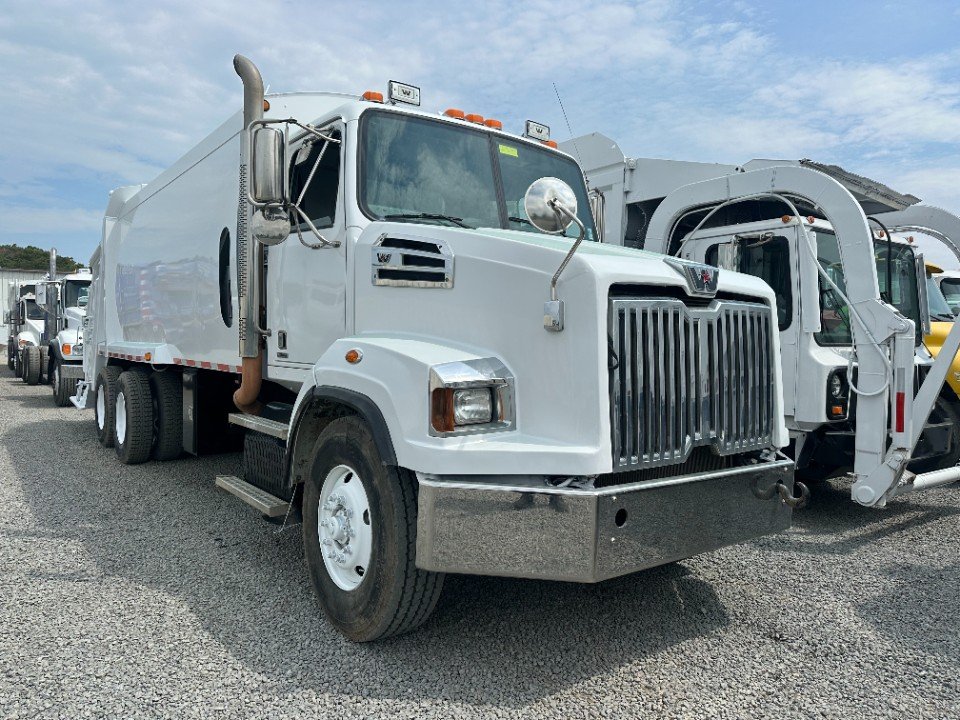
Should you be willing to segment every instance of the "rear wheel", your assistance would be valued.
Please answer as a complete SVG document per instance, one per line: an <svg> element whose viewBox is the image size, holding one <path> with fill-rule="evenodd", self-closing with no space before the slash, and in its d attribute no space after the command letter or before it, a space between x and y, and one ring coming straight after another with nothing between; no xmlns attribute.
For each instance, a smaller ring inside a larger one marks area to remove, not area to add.
<svg viewBox="0 0 960 720"><path fill-rule="evenodd" d="M121 373L121 369L115 366L108 366L101 369L96 379L95 388L94 416L97 430L98 438L101 445L106 448L113 447L115 442L115 424L114 413L119 377Z"/></svg>
<svg viewBox="0 0 960 720"><path fill-rule="evenodd" d="M7 365L9 370L14 371L15 369L16 343L8 341L7 350Z"/></svg>
<svg viewBox="0 0 960 720"><path fill-rule="evenodd" d="M152 372L149 380L152 393L153 411L153 435L152 458L162 461L175 459L181 455L183 447L182 400L182 379L178 372L170 370Z"/></svg>
<svg viewBox="0 0 960 720"><path fill-rule="evenodd" d="M415 561L417 505L415 476L405 469L384 465L368 426L358 417L346 417L330 422L316 442L312 467L305 484L303 500L303 534L306 559L311 580L327 618L343 634L354 641L371 641L410 631L425 622L437 603L444 575L416 569Z"/></svg>
<svg viewBox="0 0 960 720"><path fill-rule="evenodd" d="M70 397L75 394L78 380L71 378L62 378L62 371L63 364L59 359L55 357L53 363L53 369L51 375L51 383L54 399L57 406L64 407L70 405Z"/></svg>
<svg viewBox="0 0 960 720"><path fill-rule="evenodd" d="M14 373L17 378L22 378L23 374L22 359L22 352L19 348L14 351Z"/></svg>
<svg viewBox="0 0 960 720"><path fill-rule="evenodd" d="M153 406L149 379L146 373L136 370L129 370L122 373L119 378L114 409L115 449L119 460L125 464L139 464L149 459L153 441Z"/></svg>
<svg viewBox="0 0 960 720"><path fill-rule="evenodd" d="M27 384L32 386L38 384L40 380L41 361L40 350L37 346L26 346L23 352L23 379Z"/></svg>
<svg viewBox="0 0 960 720"><path fill-rule="evenodd" d="M960 461L960 411L955 403L947 401L944 397L939 397L929 417L929 423L948 423L950 435L949 442L950 448L945 455L921 459L909 463L908 468L911 472L920 473L957 466Z"/></svg>
<svg viewBox="0 0 960 720"><path fill-rule="evenodd" d="M40 356L40 373L39 382L45 384L49 384L52 380L49 363L49 349L46 345L39 348Z"/></svg>

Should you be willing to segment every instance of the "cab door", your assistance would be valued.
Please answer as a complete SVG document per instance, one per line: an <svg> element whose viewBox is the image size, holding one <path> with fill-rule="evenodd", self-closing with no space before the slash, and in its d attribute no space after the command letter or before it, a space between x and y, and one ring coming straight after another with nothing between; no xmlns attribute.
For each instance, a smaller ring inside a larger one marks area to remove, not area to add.
<svg viewBox="0 0 960 720"><path fill-rule="evenodd" d="M267 324L272 332L267 340L268 364L279 369L303 369L311 367L332 343L344 334L346 298L346 265L343 154L344 127L337 121L323 126L321 132L342 142L327 142L307 136L291 148L290 193L294 201L302 198L300 206L323 238L337 246L325 246L302 218L292 221L292 234L282 244L269 248L266 256Z"/></svg>

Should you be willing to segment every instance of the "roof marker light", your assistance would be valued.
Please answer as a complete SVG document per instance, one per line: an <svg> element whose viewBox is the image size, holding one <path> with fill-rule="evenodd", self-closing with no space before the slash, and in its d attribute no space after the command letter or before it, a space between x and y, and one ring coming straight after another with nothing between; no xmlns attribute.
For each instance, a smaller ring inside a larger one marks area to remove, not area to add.
<svg viewBox="0 0 960 720"><path fill-rule="evenodd" d="M502 122L498 120L492 118L488 118L484 121L484 125L490 128L497 130L502 130L503 126Z"/></svg>
<svg viewBox="0 0 960 720"><path fill-rule="evenodd" d="M466 116L463 110L454 108L450 108L445 110L443 114L448 117L463 120Z"/></svg>
<svg viewBox="0 0 960 720"><path fill-rule="evenodd" d="M465 119L470 122L477 124L484 124L484 116L477 114L466 114Z"/></svg>
<svg viewBox="0 0 960 720"><path fill-rule="evenodd" d="M556 141L552 140L545 140L547 141L543 141L543 144L554 149L558 149L558 144Z"/></svg>
<svg viewBox="0 0 960 720"><path fill-rule="evenodd" d="M383 94L379 92L375 91L367 91L362 94L362 99L367 101L379 103L383 103Z"/></svg>
<svg viewBox="0 0 960 720"><path fill-rule="evenodd" d="M784 215L781 217L781 221L785 224L787 224L791 222L793 218L793 216L789 215Z"/></svg>

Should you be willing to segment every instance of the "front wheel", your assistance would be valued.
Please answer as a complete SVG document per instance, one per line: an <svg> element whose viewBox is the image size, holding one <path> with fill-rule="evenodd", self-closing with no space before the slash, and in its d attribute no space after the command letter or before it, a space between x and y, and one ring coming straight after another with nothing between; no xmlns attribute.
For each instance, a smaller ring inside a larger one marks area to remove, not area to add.
<svg viewBox="0 0 960 720"><path fill-rule="evenodd" d="M8 369L15 372L15 367L16 347L14 342L8 342L7 349L7 361Z"/></svg>
<svg viewBox="0 0 960 720"><path fill-rule="evenodd" d="M33 386L39 384L41 373L41 357L39 348L35 346L26 346L23 351L23 379L29 385Z"/></svg>
<svg viewBox="0 0 960 720"><path fill-rule="evenodd" d="M59 358L54 358L51 376L51 383L55 404L60 407L64 407L70 405L70 397L75 394L78 380L74 379L66 379L62 377L62 369L63 365Z"/></svg>
<svg viewBox="0 0 960 720"><path fill-rule="evenodd" d="M372 641L410 631L425 622L438 602L444 575L416 569L415 548L417 518L416 480L412 472L383 464L369 428L359 417L344 417L329 423L316 442L312 467L305 484L303 499L303 535L306 560L311 580L327 618L343 634L353 641Z"/></svg>

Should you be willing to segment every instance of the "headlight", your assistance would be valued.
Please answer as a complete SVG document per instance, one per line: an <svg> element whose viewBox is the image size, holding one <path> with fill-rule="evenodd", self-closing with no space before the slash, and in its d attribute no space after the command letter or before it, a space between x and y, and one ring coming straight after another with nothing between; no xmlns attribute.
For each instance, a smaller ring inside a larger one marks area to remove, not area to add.
<svg viewBox="0 0 960 720"><path fill-rule="evenodd" d="M844 395L844 390L843 383L839 375L840 374L833 374L830 379L828 386L831 397L838 399Z"/></svg>
<svg viewBox="0 0 960 720"><path fill-rule="evenodd" d="M493 357L434 365L430 370L430 435L443 437L511 429L514 425L513 378L505 366Z"/></svg>
<svg viewBox="0 0 960 720"><path fill-rule="evenodd" d="M454 422L455 426L471 425L479 423L490 423L493 416L493 403L491 389L485 386L484 388L473 388L454 390L453 395L453 410Z"/></svg>
<svg viewBox="0 0 960 720"><path fill-rule="evenodd" d="M832 371L828 377L827 382L826 415L829 420L840 420L845 419L848 413L849 391L849 386L847 381L845 369L837 369Z"/></svg>

